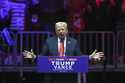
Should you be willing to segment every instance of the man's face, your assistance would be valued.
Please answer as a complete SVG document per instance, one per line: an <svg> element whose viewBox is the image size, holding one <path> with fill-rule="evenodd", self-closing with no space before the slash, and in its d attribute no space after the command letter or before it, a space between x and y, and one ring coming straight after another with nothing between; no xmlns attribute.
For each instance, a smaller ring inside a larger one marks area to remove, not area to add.
<svg viewBox="0 0 125 83"><path fill-rule="evenodd" d="M68 31L67 26L67 24L63 22L59 22L61 23L57 23L55 27L56 32L57 36L62 37L63 35L63 37L67 35Z"/></svg>

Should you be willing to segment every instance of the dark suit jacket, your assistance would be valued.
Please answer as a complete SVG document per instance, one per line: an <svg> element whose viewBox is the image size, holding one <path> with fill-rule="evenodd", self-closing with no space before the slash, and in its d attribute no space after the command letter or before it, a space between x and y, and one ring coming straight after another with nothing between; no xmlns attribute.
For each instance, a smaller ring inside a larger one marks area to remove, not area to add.
<svg viewBox="0 0 125 83"><path fill-rule="evenodd" d="M42 55L49 56L57 56L58 54L58 37L57 36L53 36L55 37L48 38L46 41L45 45L43 46ZM77 41L76 39L75 41L75 39L68 36L67 35L66 46L66 50L65 55L68 56L76 56L81 55L80 49L78 44Z"/></svg>
<svg viewBox="0 0 125 83"><path fill-rule="evenodd" d="M66 74L68 73L61 73L63 74L55 73L49 74L51 73L47 74L46 74L44 79L44 83L77 83L77 78L76 80L77 76L75 73ZM42 55L49 56L58 56L58 37L57 36L53 36L55 37L48 38L46 41L45 45L43 46ZM66 46L66 51L65 55L68 56L77 56L81 55L80 49L78 44L77 41L76 39L75 41L75 39L68 36L67 35Z"/></svg>

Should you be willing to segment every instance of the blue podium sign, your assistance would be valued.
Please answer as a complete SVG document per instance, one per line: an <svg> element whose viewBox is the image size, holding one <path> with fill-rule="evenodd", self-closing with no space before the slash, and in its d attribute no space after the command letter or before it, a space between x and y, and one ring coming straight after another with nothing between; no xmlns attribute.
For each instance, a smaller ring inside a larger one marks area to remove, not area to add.
<svg viewBox="0 0 125 83"><path fill-rule="evenodd" d="M62 72L68 72L66 73L75 72L88 72L88 56L84 55L86 56L67 56L63 57L57 56L39 56L37 60L37 65L36 69L37 67L37 72L59 72L57 73Z"/></svg>

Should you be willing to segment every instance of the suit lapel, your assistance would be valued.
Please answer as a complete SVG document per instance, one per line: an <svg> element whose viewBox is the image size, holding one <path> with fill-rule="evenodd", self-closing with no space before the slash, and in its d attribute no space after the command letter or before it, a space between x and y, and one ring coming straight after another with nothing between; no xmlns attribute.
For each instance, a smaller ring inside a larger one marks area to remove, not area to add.
<svg viewBox="0 0 125 83"><path fill-rule="evenodd" d="M67 52L72 48L70 48L71 44L70 46L71 42L71 41L69 37L67 37L66 46L66 54L65 52L66 55L70 53Z"/></svg>

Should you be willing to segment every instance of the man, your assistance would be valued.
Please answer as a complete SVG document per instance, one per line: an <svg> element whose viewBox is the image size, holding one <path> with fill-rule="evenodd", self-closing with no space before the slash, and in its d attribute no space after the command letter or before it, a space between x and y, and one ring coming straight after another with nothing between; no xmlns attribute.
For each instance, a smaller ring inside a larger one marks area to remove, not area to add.
<svg viewBox="0 0 125 83"><path fill-rule="evenodd" d="M43 46L42 55L52 56L56 56L56 55L64 57L65 56L80 56L81 54L77 40L69 36L68 33L67 23L65 22L58 22L55 24L55 28L56 36L54 36L50 38L47 39L45 45ZM64 74L58 74L52 73L54 74L50 74L46 76L45 75L45 80L46 82L44 83L77 83L77 75L75 74L69 73L71 74L62 73ZM89 57L91 59L101 60L101 59L103 56L104 55L103 52L97 52L97 54L95 50ZM27 58L36 58L36 56L31 49L31 52L27 51L25 51L23 52L26 59ZM48 81L50 82L47 82Z"/></svg>
<svg viewBox="0 0 125 83"><path fill-rule="evenodd" d="M58 43L63 41L64 43L64 55L61 56L77 56L81 55L81 53L78 43L76 39L72 38L68 35L68 31L67 24L66 22L58 22L55 24L55 28L56 36L54 36L50 38L47 39L45 45L43 46L42 55L52 56L59 55L59 50L60 46L59 44L61 43ZM98 51L94 52L88 57L91 59L93 59L100 60L103 56L104 58L103 54L104 56L103 52L96 52ZM36 56L31 48L31 52L24 50L23 55L24 53L24 58L36 58Z"/></svg>
<svg viewBox="0 0 125 83"><path fill-rule="evenodd" d="M55 28L56 36L55 36L51 38L47 39L46 44L43 48L43 50L42 54L46 55L50 55L50 56L54 55L67 56L76 56L81 55L80 49L79 48L77 44L77 41L74 39L68 36L68 32L67 25L65 22L58 22L57 24L56 22ZM60 55L60 50L61 52L60 47L61 49L61 43L64 43L64 51L63 49L64 53L63 55Z"/></svg>

